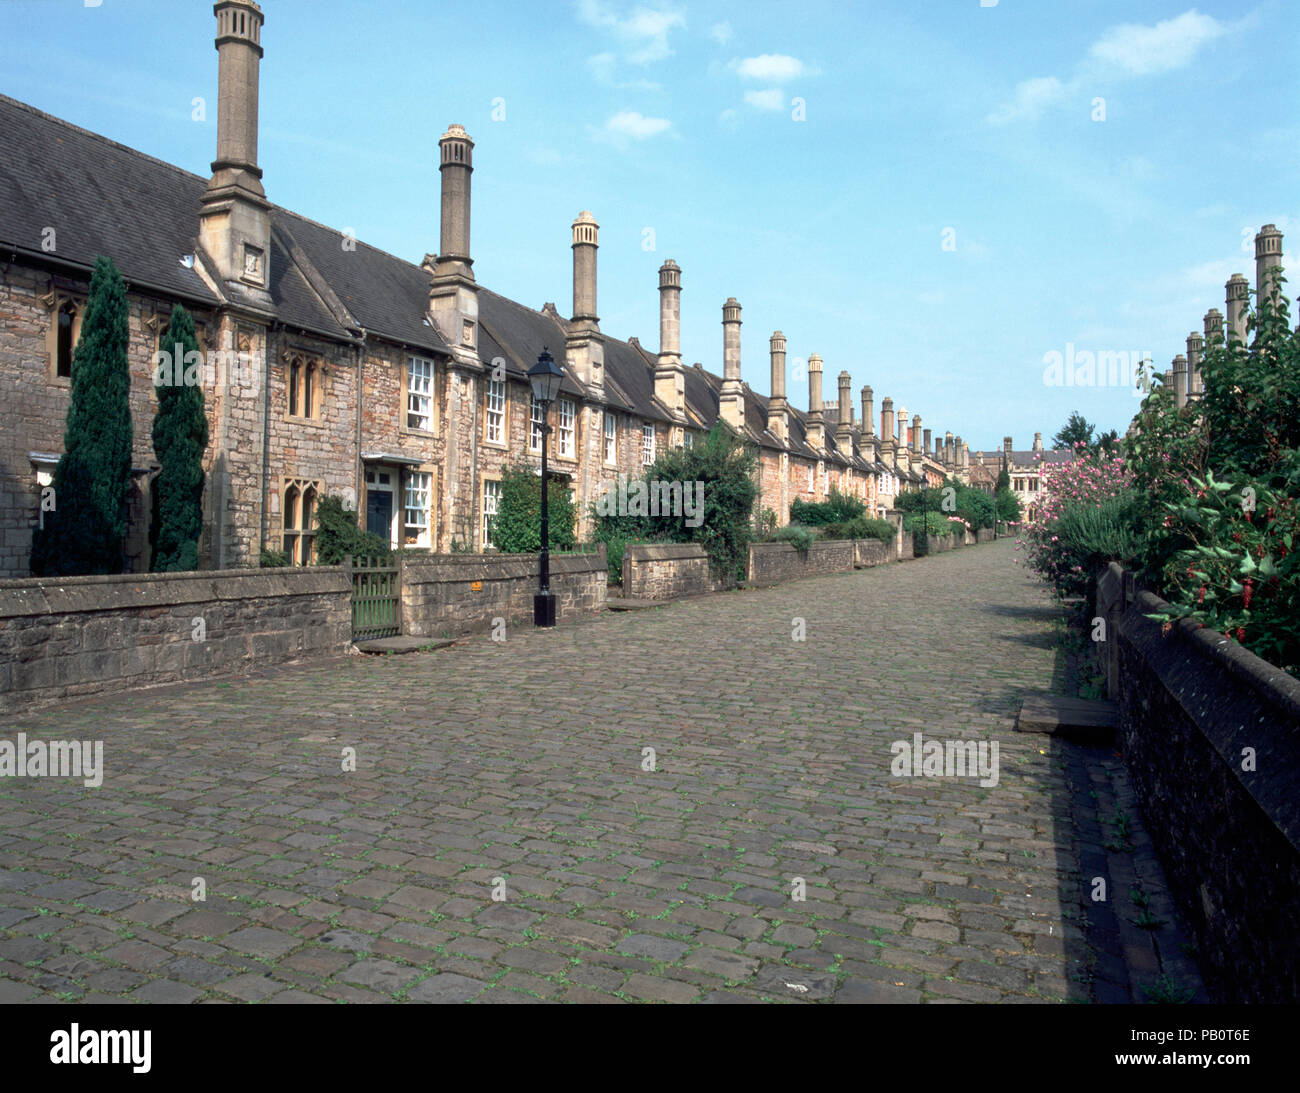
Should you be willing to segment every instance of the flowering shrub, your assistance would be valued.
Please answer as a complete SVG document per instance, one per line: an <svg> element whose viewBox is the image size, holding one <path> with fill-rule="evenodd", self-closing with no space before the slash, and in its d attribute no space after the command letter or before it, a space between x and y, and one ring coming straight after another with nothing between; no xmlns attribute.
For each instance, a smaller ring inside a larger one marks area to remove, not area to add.
<svg viewBox="0 0 1300 1093"><path fill-rule="evenodd" d="M1201 361L1204 394L1179 411L1168 393L1158 388L1146 397L1126 449L1129 465L1146 499L1146 522L1151 532L1144 569L1172 606L1168 612L1154 616L1169 625L1185 616L1226 634L1293 675L1300 675L1300 566L1294 554L1300 535L1296 498L1300 483L1300 335L1292 329L1280 271L1275 280L1278 290L1249 316L1247 329L1255 334L1253 345L1215 333Z"/></svg>
<svg viewBox="0 0 1300 1093"><path fill-rule="evenodd" d="M1057 597L1090 596L1099 571L1111 559L1130 565L1142 554L1144 542L1139 529L1140 498L1133 488L1122 458L1079 444L1072 461L1045 467L1042 474L1043 485L1036 518L1017 542L1016 551L1025 550L1025 565L1049 583Z"/></svg>

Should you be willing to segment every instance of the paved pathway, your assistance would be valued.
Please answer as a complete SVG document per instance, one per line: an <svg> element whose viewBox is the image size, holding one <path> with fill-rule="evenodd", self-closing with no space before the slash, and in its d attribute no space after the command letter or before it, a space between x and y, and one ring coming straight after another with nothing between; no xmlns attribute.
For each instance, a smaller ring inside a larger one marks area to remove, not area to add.
<svg viewBox="0 0 1300 1093"><path fill-rule="evenodd" d="M341 660L245 680L155 690L53 709L3 726L0 738L103 739L106 774L100 789L54 778L0 780L0 1000L277 1001L954 1001L1121 1000L1130 989L1124 930L1090 919L1080 856L1097 855L1097 817L1082 806L1119 766L1105 754L1011 732L1020 694L1052 677L1051 616L1044 593L1011 563L1011 544L1001 542L909 563L682 602L658 610L604 615L547 633L518 629L501 645L484 636L432 654ZM1000 779L893 777L890 743L916 734L999 742ZM191 901L195 877L206 884L206 901ZM346 747L356 749L356 771L343 771ZM792 640L797 617L806 621L806 641Z"/></svg>

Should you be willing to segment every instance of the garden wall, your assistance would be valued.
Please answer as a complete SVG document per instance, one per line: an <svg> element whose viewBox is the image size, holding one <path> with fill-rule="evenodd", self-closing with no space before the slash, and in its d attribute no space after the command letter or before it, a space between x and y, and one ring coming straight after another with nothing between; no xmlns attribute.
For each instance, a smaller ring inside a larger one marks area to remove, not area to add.
<svg viewBox="0 0 1300 1093"><path fill-rule="evenodd" d="M494 618L501 617L513 622L532 621L534 596L538 588L539 556L535 554L447 554L401 556L401 602L403 635L421 637L454 636L490 627ZM556 599L556 620L604 609L608 577L604 544L592 554L550 556L550 585Z"/></svg>
<svg viewBox="0 0 1300 1093"><path fill-rule="evenodd" d="M855 563L856 567L868 567L888 563L897 560L896 555L897 548L895 542L872 539L859 539L854 541L856 554Z"/></svg>
<svg viewBox="0 0 1300 1093"><path fill-rule="evenodd" d="M74 697L134 687L236 674L305 658L342 655L351 643L350 582L342 567L315 567L307 569L233 570L187 573L16 579L0 581L0 711L14 712Z"/></svg>
<svg viewBox="0 0 1300 1093"><path fill-rule="evenodd" d="M813 542L808 551L800 553L788 542L756 543L750 545L747 577L749 584L770 585L797 578L852 570L855 564L856 552L854 540L819 540Z"/></svg>
<svg viewBox="0 0 1300 1093"><path fill-rule="evenodd" d="M995 535L993 528L980 528L976 533L976 542L982 543L994 541Z"/></svg>
<svg viewBox="0 0 1300 1093"><path fill-rule="evenodd" d="M1202 974L1215 1000L1234 1003L1293 1003L1300 994L1300 861L1300 682L1216 632L1184 619L1164 631L1161 622L1145 617L1169 606L1148 591L1135 590L1131 576L1112 564L1097 583L1097 612L1107 622L1104 659L1116 684L1121 745L1150 832L1180 912L1196 941Z"/></svg>
<svg viewBox="0 0 1300 1093"><path fill-rule="evenodd" d="M625 549L622 568L622 594L630 599L665 600L715 591L720 587L711 575L708 557L703 547L698 544L648 544L630 545Z"/></svg>

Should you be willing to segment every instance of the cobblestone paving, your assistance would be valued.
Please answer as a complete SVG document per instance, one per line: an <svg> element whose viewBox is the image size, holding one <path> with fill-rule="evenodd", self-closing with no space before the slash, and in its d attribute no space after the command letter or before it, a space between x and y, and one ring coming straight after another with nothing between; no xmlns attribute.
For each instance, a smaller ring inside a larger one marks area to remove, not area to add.
<svg viewBox="0 0 1300 1093"><path fill-rule="evenodd" d="M503 645L481 637L433 654L352 658L245 679L142 692L58 708L9 723L0 736L104 740L106 776L97 790L67 778L0 781L0 1001L721 1001L954 1002L1128 1000L1168 957L1142 952L1146 932L1096 918L1084 881L1106 865L1096 800L1124 799L1117 759L1011 730L1022 690L1042 688L1052 676L1051 611L1004 541L923 560L596 618L545 632L513 630ZM919 733L999 742L1000 780L892 777L890 744ZM1137 831L1138 874L1159 884ZM806 641L792 640L795 617L806 619ZM356 771L343 771L345 748L356 748ZM202 877L207 900L191 901L193 881ZM806 900L792 899L794 877L806 881Z"/></svg>

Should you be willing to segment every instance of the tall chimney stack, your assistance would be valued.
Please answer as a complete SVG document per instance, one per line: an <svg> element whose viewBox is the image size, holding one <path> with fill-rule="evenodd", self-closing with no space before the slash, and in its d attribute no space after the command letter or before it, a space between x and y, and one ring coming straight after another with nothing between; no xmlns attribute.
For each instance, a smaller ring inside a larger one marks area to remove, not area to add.
<svg viewBox="0 0 1300 1093"><path fill-rule="evenodd" d="M873 389L868 385L864 385L860 392L862 412L862 431L865 437L871 437L875 435L873 400Z"/></svg>
<svg viewBox="0 0 1300 1093"><path fill-rule="evenodd" d="M928 428L923 430L923 453L926 457L933 458L932 453L933 449L932 442L932 430Z"/></svg>
<svg viewBox="0 0 1300 1093"><path fill-rule="evenodd" d="M680 354L680 317L681 269L673 259L667 259L659 269L660 321L660 347L654 377L655 397L678 415L685 415L684 385L685 381Z"/></svg>
<svg viewBox="0 0 1300 1093"><path fill-rule="evenodd" d="M1043 450L1042 439L1042 432L1034 432L1034 439L1032 447L1032 451L1036 452L1040 452Z"/></svg>
<svg viewBox="0 0 1300 1093"><path fill-rule="evenodd" d="M1282 233L1272 224L1266 224L1255 237L1257 312L1261 312L1264 300L1271 300L1273 292L1278 289L1273 274L1281 266L1282 256Z"/></svg>
<svg viewBox="0 0 1300 1093"><path fill-rule="evenodd" d="M744 425L744 395L741 380L741 305L732 297L727 300L722 309L724 374L720 396L719 415L734 429L742 432Z"/></svg>
<svg viewBox="0 0 1300 1093"><path fill-rule="evenodd" d="M260 63L264 53L259 38L264 18L260 6L250 0L221 0L213 6L217 21L215 45L219 58L218 126L217 157L211 165L213 171L201 200L199 234L200 243L223 283L240 284L236 294L271 309L269 262L270 258L270 215L257 161Z"/></svg>
<svg viewBox="0 0 1300 1093"><path fill-rule="evenodd" d="M477 288L472 270L470 239L470 208L473 141L461 124L451 124L440 139L441 211L440 252L434 264L430 290L430 316L463 364L477 365Z"/></svg>
<svg viewBox="0 0 1300 1093"><path fill-rule="evenodd" d="M573 322L585 321L598 326L597 301L597 258L599 225L590 211L582 211L572 224L573 280Z"/></svg>
<svg viewBox="0 0 1300 1093"><path fill-rule="evenodd" d="M1211 344L1216 335L1222 337L1223 329L1223 316L1215 307L1206 312L1203 321L1204 338L1207 345Z"/></svg>
<svg viewBox="0 0 1300 1093"><path fill-rule="evenodd" d="M1245 345L1247 333L1246 328L1246 316L1249 300L1249 284L1243 275L1235 273L1225 285L1227 334L1229 345L1234 339Z"/></svg>
<svg viewBox="0 0 1300 1093"><path fill-rule="evenodd" d="M786 353L786 340L781 331L776 330L770 338L770 362L771 394L768 405L768 427L783 443L788 442L788 406L785 387Z"/></svg>
<svg viewBox="0 0 1300 1093"><path fill-rule="evenodd" d="M808 376L810 393L809 408L806 421L807 444L816 451L823 452L826 448L822 401L822 384L823 362L819 354L813 353L808 359Z"/></svg>
<svg viewBox="0 0 1300 1093"><path fill-rule="evenodd" d="M922 445L922 417L918 414L914 414L912 418L911 435L911 442L910 446L913 452L920 456L925 454Z"/></svg>
<svg viewBox="0 0 1300 1093"><path fill-rule="evenodd" d="M944 447L943 462L946 468L952 469L955 465L954 436L952 432L946 431L944 439Z"/></svg>
<svg viewBox="0 0 1300 1093"><path fill-rule="evenodd" d="M1188 359L1181 354L1174 357L1172 363L1173 383L1176 406L1180 409L1186 405L1188 396Z"/></svg>
<svg viewBox="0 0 1300 1093"><path fill-rule="evenodd" d="M892 467L896 444L895 433L895 421L892 397L884 397L881 404L881 439L884 453L886 457L883 462Z"/></svg>
<svg viewBox="0 0 1300 1093"><path fill-rule="evenodd" d="M1196 332L1191 332L1187 337L1186 342L1189 383L1189 398L1194 398L1202 392L1202 380L1200 368L1200 364L1204 340L1203 336Z"/></svg>
<svg viewBox="0 0 1300 1093"><path fill-rule="evenodd" d="M838 378L838 423L836 431L837 444L840 448L842 453L847 456L852 454L852 441L851 437L852 425L851 376L848 371L842 371Z"/></svg>
<svg viewBox="0 0 1300 1093"><path fill-rule="evenodd" d="M597 258L599 226L591 212L583 210L571 224L573 280L573 315L566 333L566 361L586 386L599 397L604 393L603 346L597 311Z"/></svg>

